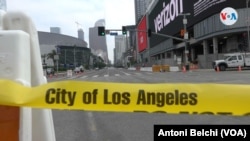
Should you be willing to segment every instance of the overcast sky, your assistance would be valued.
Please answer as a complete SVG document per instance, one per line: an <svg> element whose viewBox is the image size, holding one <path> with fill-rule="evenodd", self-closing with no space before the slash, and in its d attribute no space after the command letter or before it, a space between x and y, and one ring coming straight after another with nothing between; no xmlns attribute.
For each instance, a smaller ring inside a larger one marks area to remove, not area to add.
<svg viewBox="0 0 250 141"><path fill-rule="evenodd" d="M100 19L105 19L106 23L106 29L121 29L121 26L126 25L134 25L135 23L134 0L7 0L7 11L22 11L32 18L32 19L35 24L38 31L44 31L49 32L51 27L61 27L61 33L70 36L77 37L77 31L78 27L76 23L77 22L81 24L81 27L84 31L85 40L89 45L89 39L88 35L89 27L94 27L95 22ZM107 40L109 59L113 61L114 36L107 36Z"/></svg>

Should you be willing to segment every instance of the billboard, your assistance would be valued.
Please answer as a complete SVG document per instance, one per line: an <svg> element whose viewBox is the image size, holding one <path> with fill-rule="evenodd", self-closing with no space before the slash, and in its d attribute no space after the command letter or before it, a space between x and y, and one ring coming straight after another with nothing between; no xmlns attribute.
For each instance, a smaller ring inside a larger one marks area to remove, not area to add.
<svg viewBox="0 0 250 141"><path fill-rule="evenodd" d="M245 8L246 7L246 3L241 1L243 1L244 0L239 0L242 2L240 2L236 0L159 0L150 14L149 12L148 19L149 27L153 33L154 32L173 36L177 36L183 28L183 16L180 15L180 13L190 13L190 15L186 17L188 22L187 23L187 28L188 28L201 21L208 17L221 12L221 10L225 8L226 7L231 7L235 9L241 8ZM156 35L152 35L150 39L150 46L153 46L161 42L165 39Z"/></svg>
<svg viewBox="0 0 250 141"><path fill-rule="evenodd" d="M147 25L146 16L144 16L141 20L137 27L138 32L137 33L138 51L140 52L144 51L147 47L148 43L146 42L148 42L147 35L147 31L146 33L147 29Z"/></svg>

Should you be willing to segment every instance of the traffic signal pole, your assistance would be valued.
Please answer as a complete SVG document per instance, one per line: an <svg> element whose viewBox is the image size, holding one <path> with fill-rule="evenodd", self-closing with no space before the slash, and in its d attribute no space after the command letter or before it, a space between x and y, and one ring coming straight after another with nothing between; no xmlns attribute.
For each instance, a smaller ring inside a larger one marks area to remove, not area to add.
<svg viewBox="0 0 250 141"><path fill-rule="evenodd" d="M185 54L184 52L185 56L185 62L184 63L187 71L188 59L188 55L189 53L187 49L187 45L188 35L186 31L187 26L186 28L187 24L187 20L186 16L189 16L191 14L189 13L183 13L179 15L182 16L183 16L183 20L184 32L184 37L185 41L184 39L185 47L185 52L184 50Z"/></svg>
<svg viewBox="0 0 250 141"><path fill-rule="evenodd" d="M150 33L152 34L164 37L169 38L176 39L177 40L184 41L184 42L188 40L184 39L172 36L164 34L152 32Z"/></svg>
<svg viewBox="0 0 250 141"><path fill-rule="evenodd" d="M176 39L177 40L184 41L185 42L186 41L187 43L187 39L180 38L173 36L169 36L171 35L164 34L153 32L152 33L150 29L148 30L142 30L128 29L123 29L125 28L119 29L106 29L104 28L105 31L104 31L106 34L106 31L122 31L126 30L127 31L142 32L147 32L148 33L148 37L151 37L149 35L153 34L156 35L168 38ZM98 27L98 30L102 29ZM98 33L100 33L99 31Z"/></svg>

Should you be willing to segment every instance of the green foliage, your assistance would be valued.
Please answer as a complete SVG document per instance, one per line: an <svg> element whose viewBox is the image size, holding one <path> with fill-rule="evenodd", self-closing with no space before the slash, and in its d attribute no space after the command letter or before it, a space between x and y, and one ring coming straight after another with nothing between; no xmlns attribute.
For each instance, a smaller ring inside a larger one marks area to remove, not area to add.
<svg viewBox="0 0 250 141"><path fill-rule="evenodd" d="M52 50L51 52L47 54L47 59L52 59L53 60L54 68L56 67L56 61L54 57L57 53L56 54L56 50Z"/></svg>

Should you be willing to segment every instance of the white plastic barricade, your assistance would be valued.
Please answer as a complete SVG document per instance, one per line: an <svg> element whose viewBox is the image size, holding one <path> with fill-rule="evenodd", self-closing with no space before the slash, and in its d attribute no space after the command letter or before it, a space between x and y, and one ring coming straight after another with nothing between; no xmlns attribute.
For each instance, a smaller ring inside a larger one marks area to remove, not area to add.
<svg viewBox="0 0 250 141"><path fill-rule="evenodd" d="M73 75L73 71L71 70L67 70L67 77L72 77Z"/></svg>
<svg viewBox="0 0 250 141"><path fill-rule="evenodd" d="M38 38L38 34L36 29L31 19L23 13L19 11L15 12L6 12L0 11L0 21L1 26L0 31L0 71L0 79L9 79L17 82L23 85L30 87L36 86L47 83L47 80L44 74L42 66L41 56ZM36 109L24 107L20 108L18 113L19 114L18 119L19 125L17 131L19 132L15 132L9 133L13 136L18 136L18 141L55 141L54 125L53 122L52 113L50 109ZM0 130L3 125L5 124L0 124ZM1 116L6 116L5 114L1 113ZM4 140L13 140L7 138Z"/></svg>

